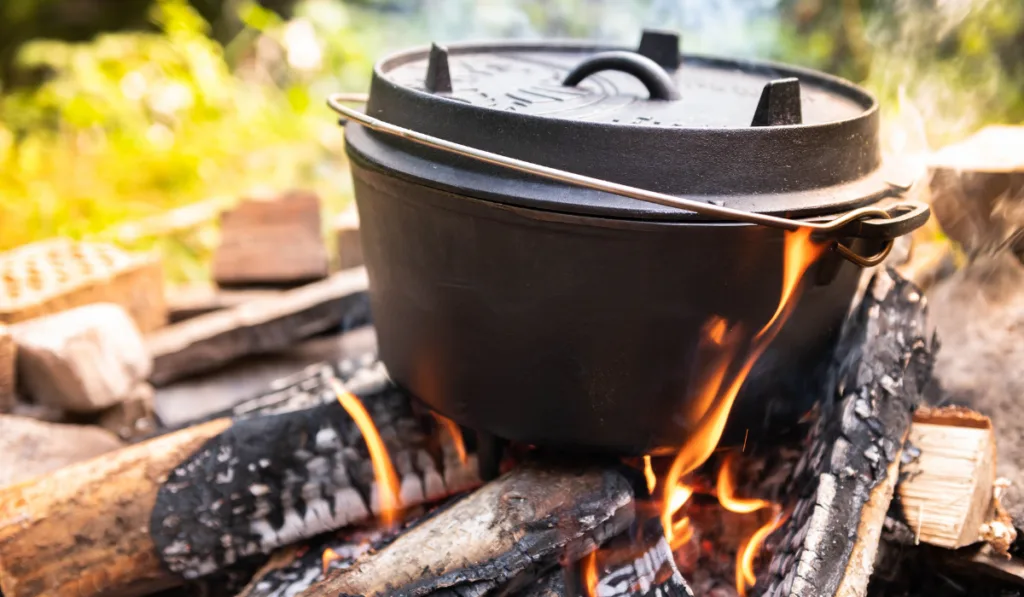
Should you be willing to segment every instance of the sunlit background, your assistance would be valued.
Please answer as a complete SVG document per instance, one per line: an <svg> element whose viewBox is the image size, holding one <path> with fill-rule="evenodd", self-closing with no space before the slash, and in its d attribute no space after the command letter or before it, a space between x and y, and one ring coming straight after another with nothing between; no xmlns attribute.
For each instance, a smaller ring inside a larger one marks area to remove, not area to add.
<svg viewBox="0 0 1024 597"><path fill-rule="evenodd" d="M138 222L196 202L229 202L243 195L300 186L315 189L332 212L342 210L351 198L341 134L323 100L330 91L365 91L373 62L388 51L424 43L486 38L591 38L633 46L645 25L681 30L685 52L768 58L817 68L860 82L883 100L888 152L916 154L961 139L989 122L1022 122L1024 112L1024 3L1019 0L552 0L264 0L2 0L0 12L0 250L45 237L104 238L134 248L164 250L169 278L176 281L206 277L206 259L217 239L212 222L184 214L180 231L153 233Z"/></svg>

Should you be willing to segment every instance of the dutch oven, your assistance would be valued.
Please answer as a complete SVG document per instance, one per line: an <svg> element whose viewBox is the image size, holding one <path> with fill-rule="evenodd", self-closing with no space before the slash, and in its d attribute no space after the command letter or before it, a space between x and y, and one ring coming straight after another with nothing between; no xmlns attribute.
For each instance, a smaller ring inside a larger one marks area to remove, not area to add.
<svg viewBox="0 0 1024 597"><path fill-rule="evenodd" d="M394 380L426 405L463 425L506 439L538 446L628 454L653 453L680 446L700 422L691 414L698 376L697 347L709 320L757 329L770 319L780 302L785 230L808 229L831 249L808 271L791 316L754 366L733 409L729 426L756 431L792 421L823 394L821 373L856 290L862 267L878 264L897 237L923 224L929 214L923 203L886 201L907 191L885 177L879 145L877 101L853 84L824 74L776 64L680 54L676 35L647 31L638 50L573 43L486 43L416 49L395 54L376 64L364 113L348 108L342 95L331 96L329 104L343 115L380 354Z"/></svg>

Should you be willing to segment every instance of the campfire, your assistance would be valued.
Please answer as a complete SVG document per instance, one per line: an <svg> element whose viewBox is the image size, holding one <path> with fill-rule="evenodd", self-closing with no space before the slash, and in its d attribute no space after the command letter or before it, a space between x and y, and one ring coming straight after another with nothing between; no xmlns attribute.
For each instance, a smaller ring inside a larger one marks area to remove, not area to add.
<svg viewBox="0 0 1024 597"><path fill-rule="evenodd" d="M6 597L125 595L576 597L962 595L1023 584L1012 481L997 476L996 422L944 389L927 293L951 283L948 246L920 241L929 208L883 177L877 149L877 105L853 85L815 73L679 55L677 36L648 31L636 52L575 45L434 47L398 55L379 64L365 113L331 101L346 117L360 215L347 214L335 226L345 268L331 273L315 195L303 192L241 203L223 214L213 290L163 295L152 291L159 263L92 242L31 246L0 256L0 406L13 448L26 455L86 429L120 436L91 453L56 455L0 488L0 588ZM637 185L665 164L647 164L652 153L624 156L621 164L583 164L557 147L560 136L599 143L598 129L634 151L648 143L714 147L674 177ZM763 180L720 171L720 152L780 144L754 170L821 152L819 168ZM668 122L679 108L737 90L755 112L741 115L746 140L736 144L731 114L647 125L645 109ZM607 110L553 125L545 101ZM710 86L689 96L682 84L691 75L704 84L730 76L734 87ZM718 246L722 254L689 255L695 267L663 252ZM517 76L505 98L487 93L504 76ZM554 139L533 156L528 142L540 131ZM442 130L484 115L495 125ZM537 300L534 284L547 284L558 300ZM837 125L852 134L836 139L819 133ZM615 127L624 112L642 124ZM516 140L495 133L515 124Z"/></svg>

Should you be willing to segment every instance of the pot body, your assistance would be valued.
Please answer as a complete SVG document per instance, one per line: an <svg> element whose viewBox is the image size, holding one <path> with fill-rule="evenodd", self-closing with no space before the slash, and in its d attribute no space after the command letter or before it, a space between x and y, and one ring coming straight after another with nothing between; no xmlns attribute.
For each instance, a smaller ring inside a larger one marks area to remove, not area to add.
<svg viewBox="0 0 1024 597"><path fill-rule="evenodd" d="M349 146L380 354L394 380L433 409L463 425L527 444L628 455L655 453L680 446L700 425L699 387L709 368L702 344L709 323L720 319L749 339L770 320L779 303L783 274L784 232L766 227L725 223L641 221L576 215L512 206L428 186L373 163ZM794 422L823 392L823 371L858 284L861 269L830 253L806 273L804 288L786 323L750 371L730 416L730 428L738 439ZM747 351L743 350L729 371L740 369Z"/></svg>

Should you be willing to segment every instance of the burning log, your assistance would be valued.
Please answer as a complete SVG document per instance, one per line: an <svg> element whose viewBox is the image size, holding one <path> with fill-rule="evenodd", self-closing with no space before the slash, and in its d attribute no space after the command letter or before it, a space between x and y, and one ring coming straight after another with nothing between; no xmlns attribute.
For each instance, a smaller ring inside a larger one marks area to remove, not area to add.
<svg viewBox="0 0 1024 597"><path fill-rule="evenodd" d="M613 539L605 546L580 560L580 565L556 569L517 593L515 597L576 597L583 594L592 597L693 597L693 594L677 568L674 555L659 520L654 519L642 526L639 534L635 537L630 533L621 534Z"/></svg>
<svg viewBox="0 0 1024 597"><path fill-rule="evenodd" d="M915 286L891 272L879 272L844 332L831 370L836 392L834 399L823 404L817 423L808 437L808 448L791 476L789 495L798 497L788 520L770 542L774 551L768 574L757 585L763 595L774 596L833 595L864 596L884 521L896 483L902 451L914 410L931 375L933 361L930 344L924 339L926 306Z"/></svg>
<svg viewBox="0 0 1024 597"><path fill-rule="evenodd" d="M559 561L574 562L624 530L634 521L633 491L627 479L610 467L577 463L567 466L527 464L488 484L401 535L387 547L361 560L349 569L328 574L327 578L301 594L306 597L361 595L366 597L443 595L464 597L513 592L555 567Z"/></svg>
<svg viewBox="0 0 1024 597"><path fill-rule="evenodd" d="M373 473L360 431L337 401L331 384L337 379L331 367L324 366L291 380L289 384L235 409L235 414L169 433L91 461L80 463L0 492L0 588L7 597L50 596L141 595L216 571L244 558L267 553L280 546L368 518L372 509ZM427 499L426 484L447 491L440 477L426 428L414 418L408 399L387 382L379 370L348 376L352 392L363 390L365 405L389 451L402 482L401 505L413 505Z"/></svg>
<svg viewBox="0 0 1024 597"><path fill-rule="evenodd" d="M150 382L158 386L194 374L211 370L242 356L283 350L299 340L331 328L365 322L368 318L368 308L366 295L367 281L365 270L357 269L337 273L323 280L282 293L278 296L243 304L232 308L200 316L164 328L147 337L147 346L154 360Z"/></svg>

